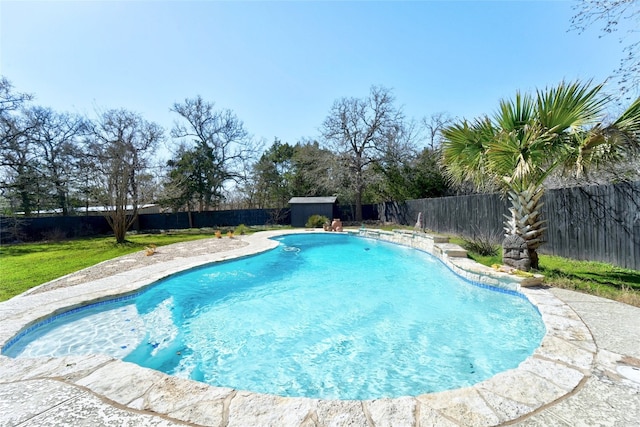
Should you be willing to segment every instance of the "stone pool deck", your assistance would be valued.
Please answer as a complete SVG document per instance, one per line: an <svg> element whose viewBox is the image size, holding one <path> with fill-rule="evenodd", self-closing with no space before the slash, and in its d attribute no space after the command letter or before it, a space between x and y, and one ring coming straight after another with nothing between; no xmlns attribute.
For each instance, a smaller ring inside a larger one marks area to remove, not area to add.
<svg viewBox="0 0 640 427"><path fill-rule="evenodd" d="M516 369L504 372L471 387L411 397L362 401L337 401L301 398L285 398L211 386L170 376L102 355L55 358L15 359L0 355L0 426L177 426L181 425L230 426L472 426L499 425L546 426L637 426L640 416L640 308L566 290L537 287L520 289L539 308L548 331L540 347ZM80 284L70 277L68 286L45 286L0 304L0 346L5 346L16 334L36 321L69 308L136 291L172 273L206 263L261 252L274 246L275 242L265 239L278 233L258 233L241 239L245 244L212 253L195 250L186 251L161 263L133 268ZM438 246L445 261L456 262L448 257L449 246ZM107 270L119 260L100 265ZM193 242L194 248L204 245Z"/></svg>

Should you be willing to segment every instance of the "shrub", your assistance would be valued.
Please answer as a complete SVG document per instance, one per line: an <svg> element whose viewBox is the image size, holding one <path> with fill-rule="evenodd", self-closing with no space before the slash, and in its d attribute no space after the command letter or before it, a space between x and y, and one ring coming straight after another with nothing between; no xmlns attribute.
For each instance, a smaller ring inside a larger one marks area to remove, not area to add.
<svg viewBox="0 0 640 427"><path fill-rule="evenodd" d="M234 232L234 234L241 235L245 235L248 231L249 233L249 227L243 224L239 224L241 225L236 226Z"/></svg>
<svg viewBox="0 0 640 427"><path fill-rule="evenodd" d="M482 256L497 256L501 248L500 241L500 235L496 233L486 232L476 232L472 237L464 236L462 238L464 242L462 246L467 250Z"/></svg>
<svg viewBox="0 0 640 427"><path fill-rule="evenodd" d="M310 216L308 220L305 225L306 227L313 228L320 228L324 226L325 224L329 223L329 219L325 216L315 214L311 216Z"/></svg>

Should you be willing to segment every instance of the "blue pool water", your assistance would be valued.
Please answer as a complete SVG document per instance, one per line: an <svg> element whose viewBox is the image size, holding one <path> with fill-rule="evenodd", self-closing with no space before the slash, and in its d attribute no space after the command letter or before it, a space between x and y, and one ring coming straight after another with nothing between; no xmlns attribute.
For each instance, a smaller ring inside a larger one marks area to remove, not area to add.
<svg viewBox="0 0 640 427"><path fill-rule="evenodd" d="M508 369L515 368L538 347L545 331L540 315L528 301L517 294L488 289L466 282L429 254L380 241L335 234L307 234L279 237L280 247L263 254L191 270L164 280L134 297L81 310L58 318L24 335L4 351L14 357L104 353L157 370L215 385L285 396L345 399L365 399L414 395L471 385Z"/></svg>

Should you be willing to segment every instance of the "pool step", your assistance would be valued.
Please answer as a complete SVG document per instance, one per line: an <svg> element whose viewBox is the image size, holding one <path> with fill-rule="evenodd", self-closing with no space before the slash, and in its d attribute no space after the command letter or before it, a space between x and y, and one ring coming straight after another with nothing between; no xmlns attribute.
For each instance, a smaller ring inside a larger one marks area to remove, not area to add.
<svg viewBox="0 0 640 427"><path fill-rule="evenodd" d="M448 257L465 258L467 257L467 251L458 245L450 243L436 243L434 246L434 252L448 256Z"/></svg>

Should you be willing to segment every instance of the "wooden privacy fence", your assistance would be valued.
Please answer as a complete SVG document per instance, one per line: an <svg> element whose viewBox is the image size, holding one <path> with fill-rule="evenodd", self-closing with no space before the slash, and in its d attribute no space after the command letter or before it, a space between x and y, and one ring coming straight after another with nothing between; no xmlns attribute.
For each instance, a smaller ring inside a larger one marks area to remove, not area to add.
<svg viewBox="0 0 640 427"><path fill-rule="evenodd" d="M220 211L167 213L151 214L140 214L131 230L142 230L181 229L211 227L232 227L242 224L249 226L256 225L287 225L291 223L290 209L241 209ZM112 232L104 216L100 215L92 216L77 216L7 217L0 216L0 244L22 241L52 240L66 238L111 234ZM348 205L336 206L334 213L345 222L353 221L354 213L353 207ZM378 205L363 205L363 220L374 220L378 218Z"/></svg>
<svg viewBox="0 0 640 427"><path fill-rule="evenodd" d="M543 197L542 217L546 222L545 243L538 252L582 260L602 261L626 268L640 270L640 182L576 187L548 190ZM442 233L448 233L472 237L477 236L492 237L501 243L503 236L503 215L508 213L509 202L498 194L476 195L410 200L402 204L390 203L379 206L380 220L407 225L414 225L419 212L423 212L423 227Z"/></svg>
<svg viewBox="0 0 640 427"><path fill-rule="evenodd" d="M242 224L246 225L285 224L290 224L290 215L288 209L245 209L241 210L211 211L205 212L186 212L155 214L140 214L131 229L138 230L183 229L210 227L232 227ZM11 243L15 241L27 241L48 240L54 236L61 238L92 236L113 233L103 215L96 216L58 216L22 218L0 217L0 243Z"/></svg>

